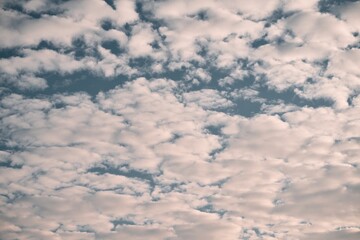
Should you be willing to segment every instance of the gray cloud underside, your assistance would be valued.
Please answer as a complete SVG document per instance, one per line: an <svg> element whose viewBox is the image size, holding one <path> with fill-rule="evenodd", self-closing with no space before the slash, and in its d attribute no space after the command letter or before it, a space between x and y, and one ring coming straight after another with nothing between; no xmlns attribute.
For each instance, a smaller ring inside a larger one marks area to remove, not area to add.
<svg viewBox="0 0 360 240"><path fill-rule="evenodd" d="M129 0L107 1L72 1L1 1L0 26L0 189L0 239L7 239L287 239L360 239L360 162L360 72L359 61L360 1L309 0L205 1L133 1Z"/></svg>

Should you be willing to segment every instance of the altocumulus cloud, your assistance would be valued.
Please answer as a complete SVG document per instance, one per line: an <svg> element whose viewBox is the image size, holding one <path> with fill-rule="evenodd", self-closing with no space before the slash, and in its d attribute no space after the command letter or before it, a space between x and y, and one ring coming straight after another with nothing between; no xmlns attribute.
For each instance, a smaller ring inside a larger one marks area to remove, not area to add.
<svg viewBox="0 0 360 240"><path fill-rule="evenodd" d="M262 239L350 239L360 239L360 96L360 37L360 1L312 0L257 0L253 1L235 0L175 0L90 0L69 1L31 0L3 0L1 4L0 21L0 238L5 239L212 239L239 240Z"/></svg>

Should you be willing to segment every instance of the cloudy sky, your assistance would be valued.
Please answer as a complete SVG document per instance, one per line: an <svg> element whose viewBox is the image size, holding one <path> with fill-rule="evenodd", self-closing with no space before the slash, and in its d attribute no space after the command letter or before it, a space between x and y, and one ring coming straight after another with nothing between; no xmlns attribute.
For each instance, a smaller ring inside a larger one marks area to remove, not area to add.
<svg viewBox="0 0 360 240"><path fill-rule="evenodd" d="M234 240L266 239L271 240L360 240L360 1L342 0L70 0L1 0L0 18L0 238L6 240L24 239L75 240L149 239L153 240Z"/></svg>

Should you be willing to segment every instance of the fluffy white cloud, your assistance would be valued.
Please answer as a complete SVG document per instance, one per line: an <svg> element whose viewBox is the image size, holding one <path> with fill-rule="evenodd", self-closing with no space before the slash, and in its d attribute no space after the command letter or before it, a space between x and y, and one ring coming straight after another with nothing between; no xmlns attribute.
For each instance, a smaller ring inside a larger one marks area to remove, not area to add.
<svg viewBox="0 0 360 240"><path fill-rule="evenodd" d="M218 91L210 89L203 89L203 90L186 93L183 94L185 104L189 104L194 103L206 109L212 109L225 108L233 106L233 103L229 100L222 96L221 95Z"/></svg>
<svg viewBox="0 0 360 240"><path fill-rule="evenodd" d="M44 78L37 77L31 74L27 74L18 76L9 75L5 73L2 77L1 81L8 84L12 85L22 90L42 90L47 88L48 87L47 82Z"/></svg>
<svg viewBox="0 0 360 240"><path fill-rule="evenodd" d="M0 59L0 67L3 72L9 74L16 75L22 72L29 72L52 71L58 71L62 73L68 73L86 67L86 61L79 61L75 60L72 56L61 54L55 51L45 49L47 50L37 50L39 51L31 50L24 50L24 57L14 57L7 59Z"/></svg>
<svg viewBox="0 0 360 240"><path fill-rule="evenodd" d="M21 13L13 11L5 11L1 8L1 19L0 30L4 36L0 46L5 47L9 47L27 45L37 45L41 40L50 41L57 44L62 44L71 45L71 41L76 37L89 34L94 35L102 32L100 25L102 20L109 20L120 26L128 22L133 22L138 19L138 15L135 11L135 2L127 0L115 1L116 9L114 10L103 1L67 1L59 5L46 1L38 2L34 1L30 1L25 4L24 8L29 11L36 10L56 10L62 13L54 16L45 14L40 18L33 18Z"/></svg>
<svg viewBox="0 0 360 240"><path fill-rule="evenodd" d="M348 25L344 22L340 20L329 14L324 14L308 12L303 12L290 17L287 21L287 28L292 31L296 36L301 38L303 41L312 43L315 42L320 43L325 45L329 45L329 47L344 47L354 42L356 38L351 34L351 30Z"/></svg>

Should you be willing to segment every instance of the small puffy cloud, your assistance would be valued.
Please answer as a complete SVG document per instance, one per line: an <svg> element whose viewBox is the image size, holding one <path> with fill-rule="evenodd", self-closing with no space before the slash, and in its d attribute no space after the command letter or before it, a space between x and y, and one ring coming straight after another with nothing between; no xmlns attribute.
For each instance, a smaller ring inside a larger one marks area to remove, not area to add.
<svg viewBox="0 0 360 240"><path fill-rule="evenodd" d="M329 14L325 14L309 12L302 12L304 13L299 13L292 16L286 20L286 24L287 28L293 32L296 37L300 37L304 42L327 44L329 48L336 47L345 47L351 43L355 42L355 37L352 35L351 30L348 25L344 22Z"/></svg>
<svg viewBox="0 0 360 240"><path fill-rule="evenodd" d="M28 49L23 51L25 57L14 57L0 60L0 68L4 73L16 75L22 72L27 72L34 73L42 71L58 71L62 73L68 73L83 68L85 68L88 63L87 61L80 61L76 60L71 56L64 54L59 53L55 51L46 49L37 51ZM91 67L91 60L90 65Z"/></svg>
<svg viewBox="0 0 360 240"><path fill-rule="evenodd" d="M128 47L130 56L135 58L140 57L145 57L150 56L156 59L165 57L163 53L158 52L156 53L151 44L158 40L159 40L156 33L154 33L153 29L152 29L150 24L141 24L134 26L132 30L132 36L130 37Z"/></svg>
<svg viewBox="0 0 360 240"><path fill-rule="evenodd" d="M303 61L297 61L293 61L286 63L279 62L270 64L267 66L257 66L257 72L265 74L267 78L267 84L272 87L279 91L282 91L288 88L292 88L298 86L304 85L307 80L311 78L316 78L319 74L319 68Z"/></svg>
<svg viewBox="0 0 360 240"><path fill-rule="evenodd" d="M225 108L233 106L233 103L229 100L223 96L218 91L210 89L203 89L203 90L185 93L183 95L185 105L186 104L196 104L207 109L218 109Z"/></svg>
<svg viewBox="0 0 360 240"><path fill-rule="evenodd" d="M335 104L334 106L339 109L346 108L348 105L348 98L351 92L351 90L342 84L342 83L335 79L328 80L328 79L323 78L315 84L304 84L302 91L297 89L294 91L300 96L307 99L325 99L333 101Z"/></svg>
<svg viewBox="0 0 360 240"><path fill-rule="evenodd" d="M196 85L202 82L209 83L212 79L211 75L209 72L202 68L196 68L198 69L193 69L189 70L185 78L185 80L187 80L191 82L195 85Z"/></svg>
<svg viewBox="0 0 360 240"><path fill-rule="evenodd" d="M247 88L243 88L236 91L234 91L231 93L231 97L235 99L239 99L248 100L252 102L255 102L264 103L266 100L258 96L259 92L259 91L252 89Z"/></svg>
<svg viewBox="0 0 360 240"><path fill-rule="evenodd" d="M16 77L12 75L9 75L5 74L1 77L1 81L6 83L12 85L21 90L42 90L47 88L48 87L47 82L45 79L39 77L33 76L35 75L29 74L21 75Z"/></svg>

